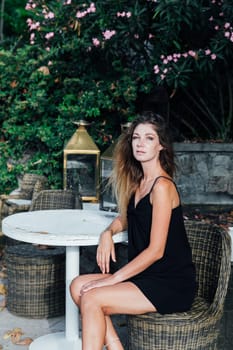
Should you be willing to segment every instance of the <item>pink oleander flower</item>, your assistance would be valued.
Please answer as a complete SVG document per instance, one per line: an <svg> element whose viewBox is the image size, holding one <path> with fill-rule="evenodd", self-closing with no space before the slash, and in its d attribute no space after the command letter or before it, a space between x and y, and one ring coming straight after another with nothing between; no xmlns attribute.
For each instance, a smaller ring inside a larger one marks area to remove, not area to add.
<svg viewBox="0 0 233 350"><path fill-rule="evenodd" d="M188 53L189 56L194 57L196 56L196 52L192 50L189 50Z"/></svg>
<svg viewBox="0 0 233 350"><path fill-rule="evenodd" d="M35 33L31 33L30 36L30 44L33 45L35 44Z"/></svg>
<svg viewBox="0 0 233 350"><path fill-rule="evenodd" d="M101 33L103 34L105 40L109 40L110 38L116 34L116 31L114 30L107 30Z"/></svg>
<svg viewBox="0 0 233 350"><path fill-rule="evenodd" d="M78 18L82 18L86 16L87 15L87 11L82 11L84 12L79 11L76 13L76 17Z"/></svg>
<svg viewBox="0 0 233 350"><path fill-rule="evenodd" d="M227 38L230 38L231 34L230 32L225 32L224 36Z"/></svg>
<svg viewBox="0 0 233 350"><path fill-rule="evenodd" d="M96 12L96 8L94 3L91 3L89 8L90 12Z"/></svg>
<svg viewBox="0 0 233 350"><path fill-rule="evenodd" d="M45 37L48 41L49 40L53 37L54 37L54 32L50 32L46 34Z"/></svg>
<svg viewBox="0 0 233 350"><path fill-rule="evenodd" d="M160 75L161 80L164 80L166 76L163 74Z"/></svg>
<svg viewBox="0 0 233 350"><path fill-rule="evenodd" d="M128 12L122 11L124 12L117 12L117 17L125 17L130 18L132 14L129 10Z"/></svg>
<svg viewBox="0 0 233 350"><path fill-rule="evenodd" d="M154 68L154 73L157 74L158 74L160 70L158 65L155 65Z"/></svg>
<svg viewBox="0 0 233 350"><path fill-rule="evenodd" d="M32 3L34 2L29 0L25 7L26 10L31 10L35 8L36 8L37 4L36 6L36 3Z"/></svg>
<svg viewBox="0 0 233 350"><path fill-rule="evenodd" d="M211 54L211 50L210 49L206 49L205 52L206 55L210 55Z"/></svg>
<svg viewBox="0 0 233 350"><path fill-rule="evenodd" d="M211 58L212 60L216 60L217 57L216 54L211 54Z"/></svg>
<svg viewBox="0 0 233 350"><path fill-rule="evenodd" d="M30 18L29 17L26 21L26 22L28 25L29 27L33 22L34 21Z"/></svg>
<svg viewBox="0 0 233 350"><path fill-rule="evenodd" d="M54 13L50 11L51 12L46 13L44 17L46 18L44 19L52 19L56 16L55 15Z"/></svg>
<svg viewBox="0 0 233 350"><path fill-rule="evenodd" d="M228 22L226 22L224 26L225 29L228 29L230 27L230 23Z"/></svg>
<svg viewBox="0 0 233 350"><path fill-rule="evenodd" d="M25 10L31 10L32 9L31 5L27 3L25 7Z"/></svg>
<svg viewBox="0 0 233 350"><path fill-rule="evenodd" d="M27 22L29 29L29 31L36 30L38 30L40 27L40 22L34 22L30 19L28 19Z"/></svg>
<svg viewBox="0 0 233 350"><path fill-rule="evenodd" d="M167 64L168 62L169 61L165 58L164 60L163 58L163 64Z"/></svg>
<svg viewBox="0 0 233 350"><path fill-rule="evenodd" d="M100 41L96 38L93 38L92 41L94 46L98 47L100 45Z"/></svg>

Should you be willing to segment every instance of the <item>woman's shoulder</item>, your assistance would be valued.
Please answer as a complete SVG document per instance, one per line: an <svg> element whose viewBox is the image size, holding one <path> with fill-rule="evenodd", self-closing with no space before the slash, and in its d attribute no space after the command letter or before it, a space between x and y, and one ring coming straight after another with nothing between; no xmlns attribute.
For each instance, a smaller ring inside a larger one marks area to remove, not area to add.
<svg viewBox="0 0 233 350"><path fill-rule="evenodd" d="M152 191L155 188L166 188L164 189L168 188L176 186L175 185L175 183L173 179L168 175L161 175L157 177L154 182L152 186Z"/></svg>
<svg viewBox="0 0 233 350"><path fill-rule="evenodd" d="M172 207L175 207L180 204L180 200L178 191L176 185L174 181L171 177L167 176L160 176L162 177L158 177L156 182L155 182L151 192L152 197L151 198L153 202L158 202L163 202L167 200L172 202Z"/></svg>

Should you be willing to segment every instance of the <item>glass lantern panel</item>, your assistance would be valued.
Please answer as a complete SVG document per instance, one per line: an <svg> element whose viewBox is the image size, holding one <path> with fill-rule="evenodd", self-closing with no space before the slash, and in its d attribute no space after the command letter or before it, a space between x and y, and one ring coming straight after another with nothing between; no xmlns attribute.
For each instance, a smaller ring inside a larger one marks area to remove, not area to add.
<svg viewBox="0 0 233 350"><path fill-rule="evenodd" d="M67 157L67 188L73 188L79 191L81 196L96 197L97 186L96 182L97 176L96 171L97 173L97 166L96 168L97 159L96 155L78 154L68 154Z"/></svg>
<svg viewBox="0 0 233 350"><path fill-rule="evenodd" d="M113 211L117 211L117 207L116 200L112 192L111 186L107 186L108 181L112 170L112 160L102 159L101 160L101 186L100 205L100 209L102 210Z"/></svg>

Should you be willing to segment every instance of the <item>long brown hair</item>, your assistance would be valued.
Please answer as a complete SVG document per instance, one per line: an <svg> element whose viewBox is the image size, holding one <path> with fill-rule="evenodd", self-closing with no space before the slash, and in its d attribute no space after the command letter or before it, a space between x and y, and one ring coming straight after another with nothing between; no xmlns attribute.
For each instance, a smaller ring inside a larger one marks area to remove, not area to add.
<svg viewBox="0 0 233 350"><path fill-rule="evenodd" d="M173 177L175 169L174 155L171 140L170 142L169 132L165 120L159 115L151 111L147 111L137 116L130 126L127 131L123 133L115 147L113 157L113 172L110 181L117 199L119 212L126 220L126 212L128 203L131 196L136 190L143 176L142 164L134 158L132 150L132 136L136 127L140 124L150 124L154 126L154 128L158 135L160 143L164 148L160 151L159 159L162 167L171 177Z"/></svg>

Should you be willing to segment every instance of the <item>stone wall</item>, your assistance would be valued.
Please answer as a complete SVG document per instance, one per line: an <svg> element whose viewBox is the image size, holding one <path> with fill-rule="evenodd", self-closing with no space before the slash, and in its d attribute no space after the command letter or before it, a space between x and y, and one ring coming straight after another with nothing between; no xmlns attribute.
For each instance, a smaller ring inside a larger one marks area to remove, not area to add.
<svg viewBox="0 0 233 350"><path fill-rule="evenodd" d="M233 205L233 144L215 143L211 144L205 143L174 143L174 148L178 169L175 178L175 180L179 190L183 204L192 205L216 205Z"/></svg>

